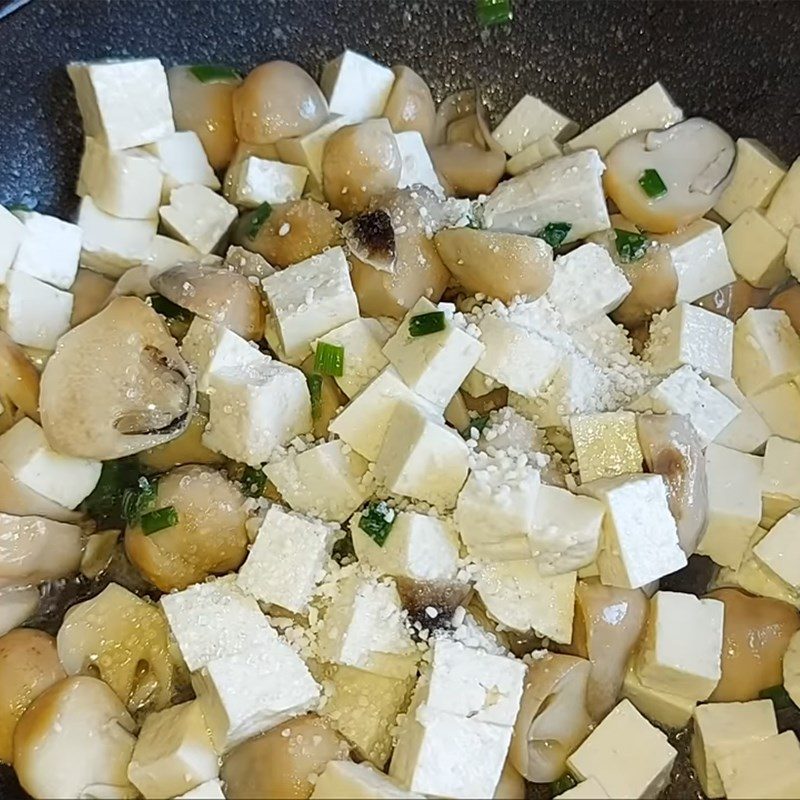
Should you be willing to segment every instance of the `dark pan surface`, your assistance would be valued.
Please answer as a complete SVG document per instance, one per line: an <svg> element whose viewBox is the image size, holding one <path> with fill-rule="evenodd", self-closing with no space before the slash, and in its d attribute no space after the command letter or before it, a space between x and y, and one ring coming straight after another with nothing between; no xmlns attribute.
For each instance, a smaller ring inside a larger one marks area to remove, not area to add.
<svg viewBox="0 0 800 800"><path fill-rule="evenodd" d="M496 122L525 91L538 95L586 126L660 78L687 113L711 117L735 135L758 137L789 161L800 153L800 0L766 3L705 0L701 2L626 0L514 0L516 18L511 25L483 32L474 21L472 0L91 0L34 0L0 23L0 203L25 202L42 210L68 216L75 208L73 189L79 159L81 134L72 89L63 67L67 61L115 56L159 56L166 64L207 62L228 63L245 69L276 56L299 62L317 76L322 63L346 46L372 55L386 63L408 63L430 82L438 100L453 89L482 85ZM667 580L665 588L702 591L703 559L695 567ZM701 797L688 783L685 759L681 759L668 797ZM0 800L25 798L9 773L0 767ZM546 786L533 792L536 797L549 797ZM794 720L782 720L782 727L795 727Z"/></svg>

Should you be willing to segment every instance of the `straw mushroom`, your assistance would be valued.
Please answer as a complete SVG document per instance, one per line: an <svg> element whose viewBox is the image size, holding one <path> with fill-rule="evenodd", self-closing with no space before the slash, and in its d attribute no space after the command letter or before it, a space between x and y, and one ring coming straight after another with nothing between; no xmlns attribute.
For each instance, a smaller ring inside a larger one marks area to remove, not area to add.
<svg viewBox="0 0 800 800"><path fill-rule="evenodd" d="M768 304L770 290L755 288L742 278L737 280L720 288L696 301L696 305L724 316L735 322L750 308L763 308ZM780 292L769 303L770 307L783 308L788 311L781 303L781 295L789 295L790 289L786 292Z"/></svg>
<svg viewBox="0 0 800 800"><path fill-rule="evenodd" d="M6 333L0 331L0 405L4 409L0 416L0 433L8 430L23 414L39 422L39 407L40 379L39 372L21 347L14 342Z"/></svg>
<svg viewBox="0 0 800 800"><path fill-rule="evenodd" d="M363 213L346 223L343 227L342 233L346 243L352 254L360 260L376 269L388 272L393 272L396 256L395 232L389 215L383 208Z"/></svg>
<svg viewBox="0 0 800 800"><path fill-rule="evenodd" d="M475 143L459 141L432 147L430 155L437 172L442 179L449 194L459 197L476 197L481 194L490 194L497 186L504 174L506 165L505 154L496 150L485 150Z"/></svg>
<svg viewBox="0 0 800 800"><path fill-rule="evenodd" d="M13 587L0 590L0 637L4 635L13 629L23 624L35 614L40 602L39 592L35 587L29 586L27 587Z"/></svg>
<svg viewBox="0 0 800 800"><path fill-rule="evenodd" d="M114 282L106 277L86 268L82 268L78 270L76 278L70 290L74 298L72 314L70 323L71 327L75 327L96 314L105 306L115 286ZM144 267L136 267L132 269L147 269Z"/></svg>
<svg viewBox="0 0 800 800"><path fill-rule="evenodd" d="M800 333L800 286L794 285L775 294L769 302L769 307L782 310L787 314L792 325L796 332ZM764 292L764 290L759 290L753 289L752 292Z"/></svg>
<svg viewBox="0 0 800 800"><path fill-rule="evenodd" d="M141 453L138 460L143 467L154 472L165 472L175 467L190 464L199 464L218 465L224 463L224 457L206 447L201 440L208 421L208 416L198 411L193 416L186 430L178 437L166 443Z"/></svg>
<svg viewBox="0 0 800 800"><path fill-rule="evenodd" d="M392 68L395 75L395 81L382 115L387 118L394 132L419 131L427 145L431 141L435 127L436 110L429 87L419 75L407 66L397 65Z"/></svg>

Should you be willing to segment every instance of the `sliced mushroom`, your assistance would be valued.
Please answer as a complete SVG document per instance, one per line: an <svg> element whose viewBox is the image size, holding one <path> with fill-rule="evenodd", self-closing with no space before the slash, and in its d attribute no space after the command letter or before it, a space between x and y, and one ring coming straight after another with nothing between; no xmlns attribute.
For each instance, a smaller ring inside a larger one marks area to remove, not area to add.
<svg viewBox="0 0 800 800"><path fill-rule="evenodd" d="M42 424L50 444L64 454L100 460L114 459L139 452L175 438L187 428L195 402L195 386L193 377L159 315L138 298L118 297L101 312L62 337L42 376L41 402Z"/></svg>
<svg viewBox="0 0 800 800"><path fill-rule="evenodd" d="M323 187L326 198L332 207L348 217L355 215L367 209L373 199L396 187L400 178L402 159L389 123L384 117L340 128L327 141L322 158Z"/></svg>
<svg viewBox="0 0 800 800"><path fill-rule="evenodd" d="M77 523L83 516L78 512L67 509L35 492L13 476L5 465L0 464L0 514L7 514L21 517L30 516L37 516L60 522Z"/></svg>
<svg viewBox="0 0 800 800"><path fill-rule="evenodd" d="M748 701L758 698L761 691L782 683L782 660L792 637L800 627L800 616L795 608L780 601L764 597L754 597L731 587L712 591L707 596L721 601L725 604L723 630L723 640L721 664L722 672L721 680L709 698L710 702Z"/></svg>
<svg viewBox="0 0 800 800"><path fill-rule="evenodd" d="M14 342L6 333L0 331L0 405L2 409L0 416L0 433L8 430L23 414L39 422L39 407L40 377L39 372L21 347Z"/></svg>
<svg viewBox="0 0 800 800"><path fill-rule="evenodd" d="M477 113L454 121L448 125L445 140L445 144L451 144L460 142L465 143L475 144L484 149Z"/></svg>
<svg viewBox="0 0 800 800"><path fill-rule="evenodd" d="M145 534L138 522L127 527L125 535L125 547L129 558L148 580L163 592L185 588L210 576L237 570L246 556L248 540L245 525L247 514L242 493L217 471L206 467L188 466L176 468L158 481L157 498L152 510L174 507L178 520L177 524L149 535Z"/></svg>
<svg viewBox="0 0 800 800"><path fill-rule="evenodd" d="M591 666L590 661L568 655L548 653L544 657L535 659L529 665L519 712L514 728L509 756L512 765L528 780L538 783L553 782L564 773L567 758L587 736L591 727L591 720L586 707L587 689Z"/></svg>
<svg viewBox="0 0 800 800"><path fill-rule="evenodd" d="M40 599L38 590L34 587L13 587L0 590L0 636L4 636L13 629L23 624L34 615L39 605Z"/></svg>
<svg viewBox="0 0 800 800"><path fill-rule="evenodd" d="M347 404L348 400L333 377L328 375L320 375L321 387L319 401L314 403L312 410L313 414L313 433L316 438L325 438L328 434L328 425L342 407ZM299 366L306 376L311 376L315 371L315 356L312 354Z"/></svg>
<svg viewBox="0 0 800 800"><path fill-rule="evenodd" d="M796 332L800 333L800 286L794 285L775 294L769 302L769 307L782 310L787 314L793 327ZM766 290L751 289L752 293L769 294ZM752 303L753 307L763 307Z"/></svg>
<svg viewBox="0 0 800 800"><path fill-rule="evenodd" d="M696 305L726 317L735 322L750 308L762 308L766 306L769 298L769 290L755 288L743 279L739 279L697 300ZM786 292L777 294L770 303L770 307L783 308L778 299ZM777 300L779 304L773 305Z"/></svg>
<svg viewBox="0 0 800 800"><path fill-rule="evenodd" d="M513 766L509 760L507 760L502 771L496 788L493 797L494 800L524 800L527 796L525 780Z"/></svg>
<svg viewBox="0 0 800 800"><path fill-rule="evenodd" d="M117 544L121 534L120 530L111 529L95 533L87 538L80 566L80 573L90 579L95 579L105 571L111 564Z"/></svg>
<svg viewBox="0 0 800 800"><path fill-rule="evenodd" d="M292 798L309 798L313 792L315 776L319 775L330 761L348 759L350 748L341 736L334 731L328 722L313 714L294 719L279 725L261 736L250 740L238 746L225 756L221 774L226 786L226 797L230 800L251 800L255 798L266 800L282 800Z"/></svg>
<svg viewBox="0 0 800 800"><path fill-rule="evenodd" d="M419 131L427 145L431 141L435 126L436 110L430 90L425 81L409 67L402 65L391 67L395 75L395 81L382 115L387 118L394 132Z"/></svg>
<svg viewBox="0 0 800 800"><path fill-rule="evenodd" d="M102 681L89 677L80 676L63 679L46 690L29 706L17 724L14 736L14 767L20 784L34 799L102 797L118 800L138 797L138 792L128 781L127 770L136 740L133 720L112 690Z"/></svg>
<svg viewBox="0 0 800 800"><path fill-rule="evenodd" d="M13 736L16 725L26 709L40 694L65 677L64 671L57 655L55 639L43 631L19 628L0 637L0 762L11 763L13 755Z"/></svg>
<svg viewBox="0 0 800 800"><path fill-rule="evenodd" d="M115 286L114 282L102 275L89 269L82 268L78 270L76 278L70 290L74 297L73 309L70 323L71 327L75 327L96 314L105 306Z"/></svg>
<svg viewBox="0 0 800 800"><path fill-rule="evenodd" d="M224 326L246 339L257 341L263 337L265 309L258 288L243 275L232 270L217 268L196 263L187 263L177 265L151 278L151 283L156 291L177 305L199 316Z"/></svg>
<svg viewBox="0 0 800 800"><path fill-rule="evenodd" d="M482 194L490 194L498 185L505 171L506 159L504 153L494 150L485 150L476 144L468 142L453 142L432 147L430 154L437 173L444 182L449 194L458 197L476 197Z"/></svg>
<svg viewBox="0 0 800 800"><path fill-rule="evenodd" d="M604 177L606 192L625 216L643 229L657 233L667 233L685 226L707 213L716 203L730 180L736 153L734 141L721 127L703 118L691 118L664 130L643 131L623 140L613 147L605 158L606 170ZM667 190L661 192L657 186L643 186L648 176L657 183L662 181Z"/></svg>
<svg viewBox="0 0 800 800"><path fill-rule="evenodd" d="M346 223L342 231L346 243L353 255L365 263L379 270L393 272L396 256L395 234L389 214L383 208L363 213Z"/></svg>
<svg viewBox="0 0 800 800"><path fill-rule="evenodd" d="M175 467L190 464L218 465L224 462L224 457L206 447L202 442L202 436L209 419L202 412L195 412L186 430L179 436L171 441L141 453L139 457L139 463L144 467L155 472L165 472Z"/></svg>
<svg viewBox="0 0 800 800"><path fill-rule="evenodd" d="M447 140L447 130L455 122L475 115L478 102L478 92L474 89L458 91L447 96L439 105L434 123L433 139L429 144L438 145L445 144Z"/></svg>
<svg viewBox="0 0 800 800"><path fill-rule="evenodd" d="M284 138L302 136L315 130L324 122L328 115L327 103L321 90L307 72L295 64L278 60L265 63L253 69L233 94L233 111L236 128L239 138L247 142L262 144L273 143Z"/></svg>
<svg viewBox="0 0 800 800"><path fill-rule="evenodd" d="M707 525L708 491L703 448L695 429L686 417L672 414L658 415L637 415L637 431L647 470L652 473L662 475L666 483L670 510L677 523L679 543L687 557L694 553Z"/></svg>

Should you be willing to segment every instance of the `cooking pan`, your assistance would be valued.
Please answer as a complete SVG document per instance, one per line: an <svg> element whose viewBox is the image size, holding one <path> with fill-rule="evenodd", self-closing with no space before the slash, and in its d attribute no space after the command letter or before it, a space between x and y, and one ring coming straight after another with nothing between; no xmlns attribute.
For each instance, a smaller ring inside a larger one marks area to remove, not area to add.
<svg viewBox="0 0 800 800"><path fill-rule="evenodd" d="M788 161L800 153L800 1L767 3L715 1L619 0L514 0L514 22L492 29L480 29L475 21L473 0L71 0L0 0L0 204L22 203L66 217L75 210L74 186L81 146L81 132L73 92L63 67L67 61L115 56L159 56L166 64L206 62L232 64L245 70L276 56L297 62L317 76L321 64L347 46L373 56L386 64L407 63L427 79L437 100L455 89L481 85L496 121L525 92L536 94L583 125L593 122L659 78L687 113L713 118L735 137L745 135L761 139ZM664 582L664 588L702 591L709 573L707 560L694 556L690 568ZM665 797L702 797L682 757ZM0 800L24 798L10 771L0 767ZM65 606L77 599L74 592L51 604L43 627L55 628ZM547 787L531 787L532 796L549 797ZM672 738L684 755L686 733ZM782 727L797 725L795 717L781 720Z"/></svg>

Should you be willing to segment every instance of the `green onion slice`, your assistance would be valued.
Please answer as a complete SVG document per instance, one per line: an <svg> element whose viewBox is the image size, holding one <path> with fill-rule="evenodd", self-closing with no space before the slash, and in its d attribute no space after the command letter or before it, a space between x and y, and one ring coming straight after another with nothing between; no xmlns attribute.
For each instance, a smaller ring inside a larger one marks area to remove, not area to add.
<svg viewBox="0 0 800 800"><path fill-rule="evenodd" d="M471 420L469 425L460 433L464 439L471 439L471 433L473 429L477 430L478 434L482 433L489 420L489 415L483 415Z"/></svg>
<svg viewBox="0 0 800 800"><path fill-rule="evenodd" d="M142 515L146 510L154 504L157 496L157 485L156 481L151 481L143 476L138 479L136 487L124 489L122 500L122 516L125 521L130 524L134 524Z"/></svg>
<svg viewBox="0 0 800 800"><path fill-rule="evenodd" d="M507 23L513 19L513 15L510 0L476 0L476 17L479 24L486 27Z"/></svg>
<svg viewBox="0 0 800 800"><path fill-rule="evenodd" d="M243 493L250 497L258 497L262 496L267 480L266 476L262 469L249 466L246 466L242 474L241 481Z"/></svg>
<svg viewBox="0 0 800 800"><path fill-rule="evenodd" d="M142 515L140 519L140 523L142 530L145 535L149 535L173 526L177 525L179 520L178 513L174 506L168 506L163 508L151 511Z"/></svg>
<svg viewBox="0 0 800 800"><path fill-rule="evenodd" d="M552 247L557 248L564 242L572 227L570 223L564 222L554 222L548 224L534 235L542 239Z"/></svg>
<svg viewBox="0 0 800 800"><path fill-rule="evenodd" d="M261 228L271 214L272 208L268 202L264 202L256 208L251 217L247 226L246 237L252 240L256 238Z"/></svg>
<svg viewBox="0 0 800 800"><path fill-rule="evenodd" d="M415 337L424 336L445 330L446 322L444 311L436 311L413 316L409 321L409 333L411 337Z"/></svg>
<svg viewBox="0 0 800 800"><path fill-rule="evenodd" d="M649 239L645 234L614 228L616 250L621 259L625 262L633 262L642 258L647 250Z"/></svg>
<svg viewBox="0 0 800 800"><path fill-rule="evenodd" d="M657 199L667 194L667 187L657 170L649 168L645 170L639 178L638 183L647 196L652 199Z"/></svg>
<svg viewBox="0 0 800 800"><path fill-rule="evenodd" d="M33 212L36 205L28 205L30 204L19 202L21 203L15 203L7 206L7 210L11 212L17 211L18 212Z"/></svg>
<svg viewBox="0 0 800 800"><path fill-rule="evenodd" d="M234 80L240 80L242 76L238 71L230 67L219 65L202 64L189 67L189 72L202 83L207 83L226 82Z"/></svg>
<svg viewBox="0 0 800 800"><path fill-rule="evenodd" d="M323 378L320 374L307 375L307 383L311 402L312 416L313 419L318 419L321 412L321 405Z"/></svg>
<svg viewBox="0 0 800 800"><path fill-rule="evenodd" d="M762 699L768 699L772 701L777 710L788 708L793 705L793 701L783 685L777 685L760 691L758 696Z"/></svg>
<svg viewBox="0 0 800 800"><path fill-rule="evenodd" d="M370 502L359 520L359 528L362 530L380 546L383 546L390 532L396 517L396 511L384 501Z"/></svg>
<svg viewBox="0 0 800 800"><path fill-rule="evenodd" d="M141 474L141 469L135 457L103 462L100 479L92 492L82 503L82 509L102 527L123 527L125 523L122 512L123 498L126 490L136 488Z"/></svg>
<svg viewBox="0 0 800 800"><path fill-rule="evenodd" d="M554 797L564 793L578 784L577 780L568 772L550 784L551 791Z"/></svg>
<svg viewBox="0 0 800 800"><path fill-rule="evenodd" d="M328 343L320 341L317 345L315 354L314 367L314 372L319 373L321 375L342 376L344 371L344 362L345 352L343 346Z"/></svg>

